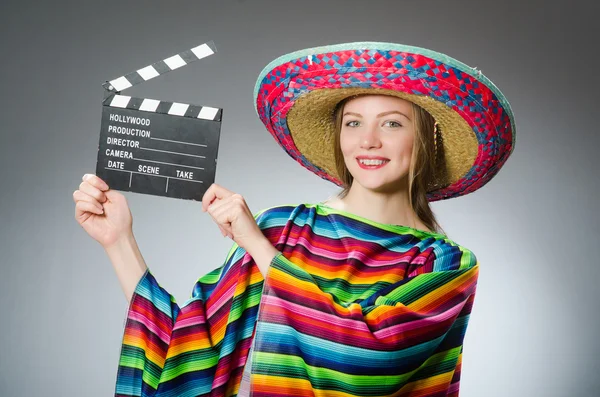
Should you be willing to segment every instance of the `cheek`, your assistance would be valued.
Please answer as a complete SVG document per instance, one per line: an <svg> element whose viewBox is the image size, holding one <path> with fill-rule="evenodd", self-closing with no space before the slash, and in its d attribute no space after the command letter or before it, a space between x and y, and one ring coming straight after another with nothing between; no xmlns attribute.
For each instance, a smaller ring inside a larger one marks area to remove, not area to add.
<svg viewBox="0 0 600 397"><path fill-rule="evenodd" d="M396 160L403 163L409 163L411 158L412 154L414 139L411 137L407 137L394 142L390 142L389 148L393 148L391 152Z"/></svg>
<svg viewBox="0 0 600 397"><path fill-rule="evenodd" d="M408 152L408 154L412 153L412 151L414 143L414 136L410 135L408 135L402 138L398 143L398 148L402 153L407 154Z"/></svg>
<svg viewBox="0 0 600 397"><path fill-rule="evenodd" d="M414 143L414 139L411 137L404 142L403 146L403 150L406 155L410 155L412 152Z"/></svg>
<svg viewBox="0 0 600 397"><path fill-rule="evenodd" d="M340 137L340 147L342 154L343 152L344 157L346 157L352 154L353 147L354 147L352 143L349 139L342 134Z"/></svg>

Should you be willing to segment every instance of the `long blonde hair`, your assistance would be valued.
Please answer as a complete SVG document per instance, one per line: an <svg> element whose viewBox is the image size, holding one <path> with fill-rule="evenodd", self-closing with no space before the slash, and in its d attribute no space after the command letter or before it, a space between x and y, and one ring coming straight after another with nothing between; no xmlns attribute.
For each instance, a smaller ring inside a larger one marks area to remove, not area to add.
<svg viewBox="0 0 600 397"><path fill-rule="evenodd" d="M436 151L441 152L434 144L434 118L421 107L411 102L413 110L413 123L415 134L415 142L413 146L408 178L409 182L409 201L411 208L421 221L431 230L437 233L445 234L435 217L426 198L427 189L443 176L444 169L440 160L440 152L436 157ZM342 124L344 106L348 101L357 97L370 94L361 94L346 98L338 103L333 113L335 128L335 142L334 146L336 169L343 184L342 190L337 195L340 199L347 195L354 179L346 167L340 145L340 136Z"/></svg>

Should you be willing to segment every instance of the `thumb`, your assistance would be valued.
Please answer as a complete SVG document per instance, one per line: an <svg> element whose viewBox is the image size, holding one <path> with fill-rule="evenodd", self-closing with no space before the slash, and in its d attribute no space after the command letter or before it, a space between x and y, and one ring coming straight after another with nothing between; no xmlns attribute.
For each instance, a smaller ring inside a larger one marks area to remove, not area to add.
<svg viewBox="0 0 600 397"><path fill-rule="evenodd" d="M125 198L122 194L115 190L111 189L104 191L104 193L107 197L107 201L114 202L118 202L124 200Z"/></svg>

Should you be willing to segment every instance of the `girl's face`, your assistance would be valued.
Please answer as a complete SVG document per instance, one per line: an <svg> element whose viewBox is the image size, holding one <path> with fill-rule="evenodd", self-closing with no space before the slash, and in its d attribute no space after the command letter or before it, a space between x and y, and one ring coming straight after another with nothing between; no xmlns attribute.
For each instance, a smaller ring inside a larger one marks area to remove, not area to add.
<svg viewBox="0 0 600 397"><path fill-rule="evenodd" d="M380 191L396 191L402 179L407 177L411 160L412 149L414 140L413 115L411 102L396 97L383 95L365 95L350 100L344 105L342 123L340 135L340 145L346 166L356 182L368 189ZM372 159L365 164L361 164L360 159ZM382 159L383 163L377 160Z"/></svg>

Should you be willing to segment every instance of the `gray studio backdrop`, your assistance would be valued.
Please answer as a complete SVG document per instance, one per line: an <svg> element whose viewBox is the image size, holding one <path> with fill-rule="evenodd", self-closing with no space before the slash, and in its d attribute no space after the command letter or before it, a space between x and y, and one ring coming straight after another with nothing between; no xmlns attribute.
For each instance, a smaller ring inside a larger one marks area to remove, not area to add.
<svg viewBox="0 0 600 397"><path fill-rule="evenodd" d="M94 172L101 116L102 82L213 39L219 51L215 55L126 91L128 95L224 108L216 182L244 196L252 211L279 204L321 201L338 192L336 187L302 168L280 149L255 115L252 94L256 76L268 62L284 53L312 46L363 40L400 42L444 52L484 72L506 94L515 112L518 133L515 152L494 180L473 194L432 205L449 236L476 252L481 266L477 297L465 340L461 397L492 396L595 396L600 389L598 328L599 272L597 255L599 227L596 205L599 188L596 157L600 141L598 133L597 4L572 1L553 4L543 1L259 1L255 0L46 2L2 1L0 7L1 94L0 195L0 396L112 396L127 304L111 265L100 246L75 223L72 196L84 173ZM222 237L217 226L197 202L124 192L134 217L134 232L147 263L159 280L181 303L188 298L196 278L221 265L233 241Z"/></svg>

